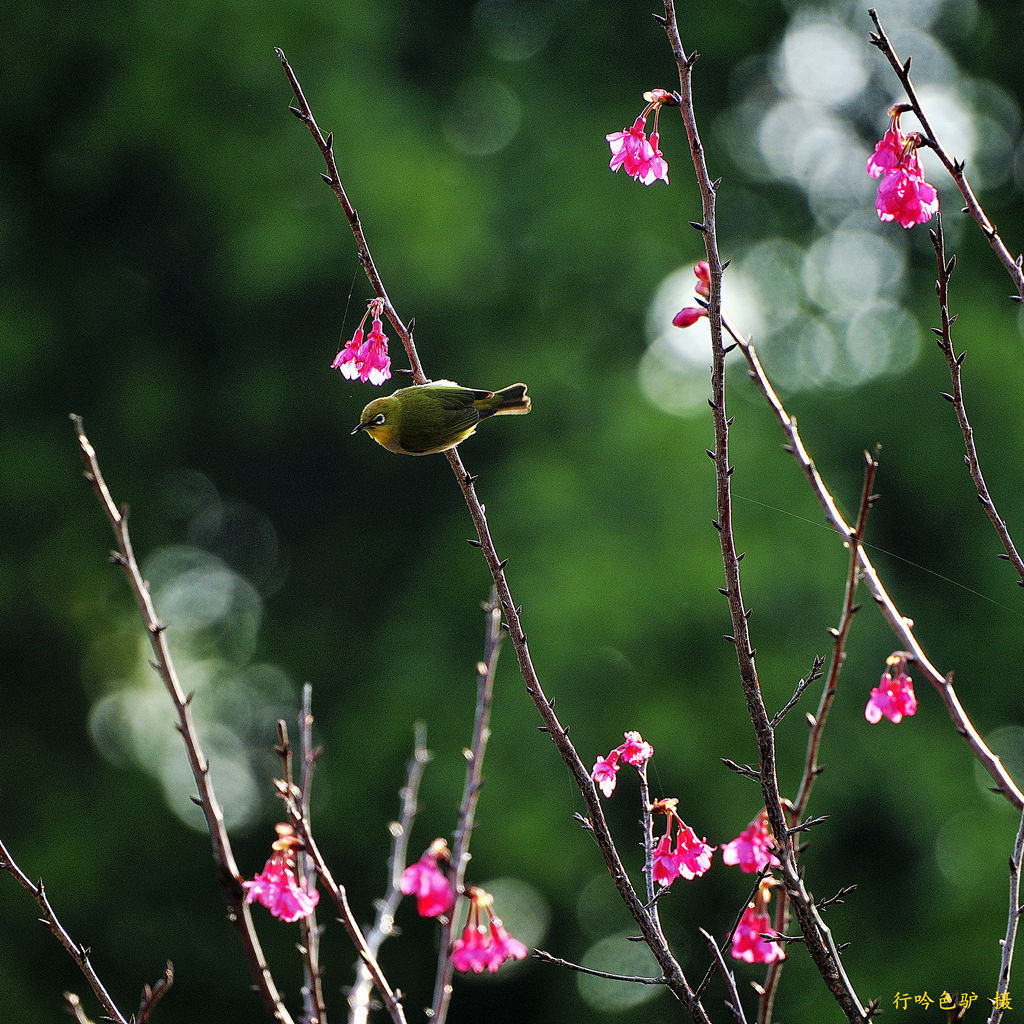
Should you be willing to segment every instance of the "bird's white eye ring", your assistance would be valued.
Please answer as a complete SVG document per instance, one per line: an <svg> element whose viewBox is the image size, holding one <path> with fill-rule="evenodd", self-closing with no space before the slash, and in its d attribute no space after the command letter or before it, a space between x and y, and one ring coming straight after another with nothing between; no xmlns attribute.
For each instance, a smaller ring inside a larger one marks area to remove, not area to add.
<svg viewBox="0 0 1024 1024"><path fill-rule="evenodd" d="M385 424L385 413L378 413L372 421L372 424L377 426Z"/></svg>

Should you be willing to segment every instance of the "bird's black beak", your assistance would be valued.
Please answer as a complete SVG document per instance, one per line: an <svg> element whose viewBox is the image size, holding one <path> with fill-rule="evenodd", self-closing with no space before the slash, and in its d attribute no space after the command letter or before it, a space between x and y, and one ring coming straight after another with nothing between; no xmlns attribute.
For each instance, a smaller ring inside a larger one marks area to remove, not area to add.
<svg viewBox="0 0 1024 1024"><path fill-rule="evenodd" d="M360 422L351 432L350 436L354 435L362 430L366 429L370 424L369 422Z"/></svg>

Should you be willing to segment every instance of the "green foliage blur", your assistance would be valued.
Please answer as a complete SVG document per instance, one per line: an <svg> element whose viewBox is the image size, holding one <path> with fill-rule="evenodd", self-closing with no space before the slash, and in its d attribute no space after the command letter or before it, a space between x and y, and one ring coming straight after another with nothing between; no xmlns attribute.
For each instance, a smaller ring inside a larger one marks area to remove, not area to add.
<svg viewBox="0 0 1024 1024"><path fill-rule="evenodd" d="M130 503L132 532L210 740L214 786L241 809L231 828L243 872L260 870L274 834L275 719L295 720L301 683L312 683L320 761L313 807L319 841L364 922L384 886L389 833L418 719L434 752L412 841L413 856L455 827L490 580L445 458L398 457L349 432L375 391L328 369L372 297L311 137L287 109L293 98L272 47L284 48L334 149L395 308L416 320L416 342L428 374L487 389L527 381L533 414L489 423L460 449L487 510L543 685L588 764L636 728L654 745L653 795L678 796L683 818L716 845L732 839L759 810L757 787L720 765L757 759L728 633L716 531L705 354L692 375L655 358L651 300L670 273L683 272L674 308L690 304L700 207L679 118L665 110L659 129L672 180L646 189L609 169L605 135L633 123L647 89L679 82L652 4L598 0L248 4L93 0L38 9L17 0L8 17L0 185L0 373L3 377L0 626L4 655L0 835L31 878L43 878L55 908L126 1013L171 959L177 981L152 1018L158 1023L266 1019L219 899L205 834L199 830L169 702L160 703L126 583L106 559L113 538L82 472L68 413L81 413L117 502ZM864 162L898 93L856 4L726 1L679 7L686 48L702 52L694 77L698 122L719 193L720 249L760 292L767 327L785 260L743 261L751 252L811 252L849 191L769 173L761 157L768 111L797 28L829 22L854 40L871 83L829 109L857 127L858 229L905 260L878 288L898 309L882 356L858 380L800 378L792 355L811 308L805 295L764 355L767 372L789 368L779 390L842 509L855 514L865 450L880 445L879 499L867 531L878 569L936 665L951 672L973 723L1024 780L1019 680L1024 603L964 469L945 363L926 329L938 322L928 232L877 223ZM862 710L896 642L867 595L852 635L810 812L831 816L807 838L807 884L820 899L851 883L859 889L827 915L858 993L889 1006L896 992L995 991L1016 815L991 792L933 693L921 684L916 718L869 727ZM590 959L596 943L631 931L596 851L571 816L583 807L504 650L469 880L513 879L531 888L544 929L530 940L562 957L616 970L636 948L619 937ZM839 616L847 558L740 365L730 385L737 534L763 693L770 713L787 701ZM1018 5L970 0L914 5L878 2L897 47L926 81L937 125L956 95L976 132L979 196L1013 252L1024 244L1019 110L1024 68L1005 39ZM952 297L968 402L989 487L1019 543L1024 537L1021 332L1009 282L932 163L956 267ZM529 961L489 979L457 979L451 1021L679 1020L680 1008L664 993L583 992L576 976ZM0 873L0 1015L11 1024L64 1020L61 992L75 990L98 1020L93 994L12 877ZM694 983L709 965L698 925L723 938L748 897L750 878L717 862L703 879L676 885L660 905L662 921ZM430 997L436 932L406 900L382 961L414 1021ZM780 1020L835 1020L839 1013L796 946L776 1004ZM296 931L256 911L272 967L295 1015L300 1011ZM624 858L641 885L635 784L626 771L607 809ZM815 687L777 733L782 791L796 791ZM355 955L327 914L325 989L339 1021ZM805 103L775 111L796 135L811 130L816 69L797 65ZM815 296L817 323L854 317L835 287ZM704 998L714 1019L728 1019L717 977ZM762 971L737 965L743 996ZM985 148L997 125L1007 139L999 154ZM515 934L517 906L496 907ZM668 411L686 385L698 399Z"/></svg>

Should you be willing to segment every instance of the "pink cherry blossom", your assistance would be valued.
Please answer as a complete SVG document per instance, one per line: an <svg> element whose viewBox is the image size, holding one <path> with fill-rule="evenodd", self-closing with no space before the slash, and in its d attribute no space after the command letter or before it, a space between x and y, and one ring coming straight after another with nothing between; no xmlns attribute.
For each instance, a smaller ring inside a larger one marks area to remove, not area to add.
<svg viewBox="0 0 1024 1024"><path fill-rule="evenodd" d="M331 367L338 369L348 380L358 377L361 381L379 385L390 378L390 359L388 353L388 340L384 333L380 317L384 305L383 300L378 298L370 301L368 308L352 337L331 363ZM372 313L374 317L369 335L364 339L364 327L366 319Z"/></svg>
<svg viewBox="0 0 1024 1024"><path fill-rule="evenodd" d="M668 165L659 148L659 137L657 132L652 132L649 142L643 147L643 151L638 172L634 177L643 185L648 186L657 180L662 180L667 184L669 183L668 172Z"/></svg>
<svg viewBox="0 0 1024 1024"><path fill-rule="evenodd" d="M873 177L882 177L876 197L876 210L881 221L898 221L905 229L926 222L939 210L937 190L925 180L917 151L922 137L916 133L908 135L901 131L899 123L902 110L897 107L891 113L890 126L867 161L866 172Z"/></svg>
<svg viewBox="0 0 1024 1024"><path fill-rule="evenodd" d="M495 973L503 963L511 959L524 959L528 954L528 949L523 943L509 935L498 918L492 917L490 923L490 934L489 945L490 953L487 966L490 973Z"/></svg>
<svg viewBox="0 0 1024 1024"><path fill-rule="evenodd" d="M897 674L893 676L891 666L883 673L878 686L872 689L870 697L865 709L865 718L872 724L879 722L883 715L894 723L899 723L904 716L913 716L918 708L910 677L905 673L903 659L893 658L898 667Z"/></svg>
<svg viewBox="0 0 1024 1024"><path fill-rule="evenodd" d="M647 187L658 179L668 184L668 164L659 148L658 117L661 106L678 106L679 96L661 89L656 89L645 93L644 98L649 102L630 128L605 135L611 151L610 169L616 173L622 166L628 175ZM646 118L653 110L654 124L650 139L646 135Z"/></svg>
<svg viewBox="0 0 1024 1024"><path fill-rule="evenodd" d="M771 851L775 844L767 818L766 812L762 811L737 838L722 846L722 860L727 865L739 865L742 871L749 873L761 872L768 865L776 867L781 863Z"/></svg>
<svg viewBox="0 0 1024 1024"><path fill-rule="evenodd" d="M652 876L655 882L663 887L668 887L679 876L678 863L676 854L671 848L671 835L668 831L659 841L655 849L652 864Z"/></svg>
<svg viewBox="0 0 1024 1024"><path fill-rule="evenodd" d="M866 171L872 177L878 178L890 173L898 167L903 159L907 140L897 126L892 124L877 144L874 151L867 161Z"/></svg>
<svg viewBox="0 0 1024 1024"><path fill-rule="evenodd" d="M616 775L619 770L618 759L618 750L612 750L607 757L600 757L596 760L591 773L591 778L599 787L606 798L611 796L616 786Z"/></svg>
<svg viewBox="0 0 1024 1024"><path fill-rule="evenodd" d="M921 177L912 173L901 166L885 177L879 187L876 202L877 214L882 221L896 221L906 228L928 221L938 211L939 205L936 189Z"/></svg>
<svg viewBox="0 0 1024 1024"><path fill-rule="evenodd" d="M632 127L606 135L611 151L612 157L609 167L615 173L623 166L630 178L638 176L644 155L649 145L645 132L645 116L637 117Z"/></svg>
<svg viewBox="0 0 1024 1024"><path fill-rule="evenodd" d="M754 904L750 904L744 912L734 934L731 953L733 957L749 963L769 963L786 958L781 943L767 941L761 937L762 933L778 934L771 926L769 915L758 910Z"/></svg>
<svg viewBox="0 0 1024 1024"><path fill-rule="evenodd" d="M454 894L446 874L438 866L438 856L449 854L444 839L436 840L417 862L406 867L401 876L400 885L401 891L407 895L415 895L417 899L417 911L421 917L436 917L450 912L454 904Z"/></svg>
<svg viewBox="0 0 1024 1024"><path fill-rule="evenodd" d="M626 740L617 750L623 761L631 765L639 767L652 757L654 753L652 745L644 740L638 731L629 731L624 734Z"/></svg>
<svg viewBox="0 0 1024 1024"><path fill-rule="evenodd" d="M346 379L354 379L359 376L359 355L363 342L364 333L362 327L358 327L353 336L346 344L343 350L339 352L330 367L338 369Z"/></svg>
<svg viewBox="0 0 1024 1024"><path fill-rule="evenodd" d="M710 291L710 268L708 262L703 260L696 263L693 269L698 282L695 288L695 293L705 299L709 297ZM680 324L676 326L687 326Z"/></svg>
<svg viewBox="0 0 1024 1024"><path fill-rule="evenodd" d="M675 327L684 328L691 326L697 322L700 318L708 315L706 309L699 307L685 307L673 317L672 323Z"/></svg>
<svg viewBox="0 0 1024 1024"><path fill-rule="evenodd" d="M698 840L692 829L679 819L675 854L677 862L677 870L681 878L690 880L703 874L709 869L713 851L717 848L708 845L705 839Z"/></svg>
<svg viewBox="0 0 1024 1024"><path fill-rule="evenodd" d="M358 358L360 363L359 374L361 381L369 380L370 384L379 385L390 378L390 360L387 347L388 341L383 331L381 320L377 316L373 321L371 331L364 343L360 348Z"/></svg>
<svg viewBox="0 0 1024 1024"><path fill-rule="evenodd" d="M709 846L705 840L698 839L694 831L679 818L674 809L675 799L660 801L653 806L655 810L667 814L666 833L660 838L653 854L651 870L653 880L663 887L669 886L678 877L689 880L704 874L710 866L714 847ZM672 847L672 835L674 826L676 830L675 848Z"/></svg>
<svg viewBox="0 0 1024 1024"><path fill-rule="evenodd" d="M463 931L461 938L456 940L453 946L452 957L452 962L456 970L463 972L481 973L489 964L491 957L491 950L486 931L480 924L467 925Z"/></svg>
<svg viewBox="0 0 1024 1024"><path fill-rule="evenodd" d="M485 969L494 974L509 959L524 959L528 954L528 949L524 944L510 935L493 911L493 897L485 891L472 886L467 893L470 903L466 924L461 936L452 946L452 964L457 971L480 973ZM481 921L481 911L486 911L488 922L487 928Z"/></svg>
<svg viewBox="0 0 1024 1024"><path fill-rule="evenodd" d="M307 917L312 913L319 900L319 892L314 888L308 891L299 884L293 868L295 839L275 841L274 851L261 873L242 883L246 891L245 903L258 902L269 910L273 916L288 923Z"/></svg>

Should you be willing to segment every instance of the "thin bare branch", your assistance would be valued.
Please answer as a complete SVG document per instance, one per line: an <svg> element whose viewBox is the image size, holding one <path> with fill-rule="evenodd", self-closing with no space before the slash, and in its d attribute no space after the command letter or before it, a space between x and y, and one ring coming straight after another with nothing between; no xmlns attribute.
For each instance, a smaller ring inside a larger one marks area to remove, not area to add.
<svg viewBox="0 0 1024 1024"><path fill-rule="evenodd" d="M965 202L965 210L977 224L1012 280L1019 300L1024 301L1024 272L1020 258L1015 259L1008 250L979 202L965 176L963 162L953 159L942 145L933 129L917 95L909 73L910 61L901 62L888 36L885 32L874 8L868 11L877 31L870 34L870 42L879 49L891 65L907 96L912 110L922 126L926 137L924 141L935 153L953 179Z"/></svg>
<svg viewBox="0 0 1024 1024"><path fill-rule="evenodd" d="M348 902L346 889L336 882L311 833L308 818L303 815L299 804L294 798L294 793L282 782L279 787L279 793L285 801L291 823L335 907L341 924L355 947L361 961L369 971L386 1010L394 1024L407 1024L400 996L392 988L370 948Z"/></svg>
<svg viewBox="0 0 1024 1024"><path fill-rule="evenodd" d="M46 894L43 882L33 883L17 864L4 843L0 840L0 870L4 870L13 876L24 889L32 895L43 914L42 922L61 943L82 972L108 1017L118 1024L129 1024L115 1003L96 973L89 958L91 950L87 947L75 942L59 920ZM72 993L65 993L64 998L70 1010L81 1009L78 997Z"/></svg>
<svg viewBox="0 0 1024 1024"><path fill-rule="evenodd" d="M598 794L588 770L580 758L544 692L535 669L520 618L520 610L513 601L505 573L506 561L498 557L483 507L473 488L477 477L467 472L457 450L453 448L445 453L463 493L477 532L476 544L480 547L492 576L504 619L528 693L542 719L544 731L548 733L580 790L587 812L588 823L617 891L664 972L667 985L697 1024L705 1024L708 1016L696 1000L684 972L657 928L628 877L608 828ZM277 52L298 102L297 115L312 133L329 169L325 177L342 204L356 240L360 260L377 295L385 301L385 308L408 353L415 382L426 381L411 335L393 310L368 249L359 220L341 185L328 136L324 136L318 127L296 77L282 51Z"/></svg>
<svg viewBox="0 0 1024 1024"><path fill-rule="evenodd" d="M299 922L302 939L300 950L303 956L304 981L302 990L305 1021L309 1024L328 1024L326 1001L323 993L322 974L319 958L319 943L324 928L318 922L315 908ZM302 705L298 715L299 750L302 767L302 783L300 789L300 804L304 817L311 824L310 798L313 768L319 754L313 747L312 730L314 719L312 712L312 685L305 683L302 692ZM299 870L298 882L303 889L314 869L307 854L301 850L297 859ZM292 757L288 757L285 764L287 781L291 784Z"/></svg>
<svg viewBox="0 0 1024 1024"><path fill-rule="evenodd" d="M592 969L555 956L541 949L536 949L533 956L543 963L563 968L577 973L618 982L646 985L666 985L665 977L652 977L624 975Z"/></svg>
<svg viewBox="0 0 1024 1024"><path fill-rule="evenodd" d="M1024 816L1023 814L1009 863L1009 908L1007 926L1005 937L1001 940L1002 952L996 995L988 1024L999 1024L1004 1010L1009 1008L1009 986L1016 935L1021 915L1024 910L1020 902L1020 882L1022 858L1024 858Z"/></svg>
<svg viewBox="0 0 1024 1024"><path fill-rule="evenodd" d="M1016 549L1005 522L999 514L984 479L974 438L973 429L969 421L964 399L962 380L962 364L966 353L955 354L952 339L952 327L956 317L949 314L949 285L956 260L955 255L946 260L941 214L935 227L930 233L937 260L938 270L936 289L940 311L940 328L934 329L938 345L948 361L952 383L952 394L944 396L952 402L965 443L965 461L975 486L977 495L1003 547L1006 559L1012 564L1018 575L1020 585L1024 586L1024 560Z"/></svg>
<svg viewBox="0 0 1024 1024"><path fill-rule="evenodd" d="M501 609L493 592L484 606L486 625L484 659L476 665L477 696L471 744L467 751L467 769L456 829L453 837L450 876L453 892L463 894L465 874L470 858L469 846L475 823L475 811L483 784L483 764L490 733L490 719L494 681L502 640ZM438 955L438 962L431 1011L431 1021L435 1024L445 1024L450 1006L454 966L451 954L454 917L453 912L442 921Z"/></svg>
<svg viewBox="0 0 1024 1024"><path fill-rule="evenodd" d="M389 873L387 889L383 898L377 901L374 924L366 935L366 945L376 958L385 940L396 934L395 917L402 895L400 885L401 877L408 861L408 842L418 810L418 795L425 769L433 754L426 748L426 728L422 722L416 722L414 729L413 753L407 766L405 783L400 791L400 812L398 820L391 825L392 843L389 859ZM365 963L359 963L356 981L349 999L350 1012L348 1024L366 1024L369 1018L373 979Z"/></svg>
<svg viewBox="0 0 1024 1024"><path fill-rule="evenodd" d="M728 967L714 937L701 927L699 930L712 952L719 970L725 982L731 998L731 1002L727 1002L727 1007L732 1013L738 1024L746 1024L746 1020L737 988L735 975Z"/></svg>
<svg viewBox="0 0 1024 1024"><path fill-rule="evenodd" d="M745 699L758 744L762 795L778 848L781 871L812 960L846 1017L853 1022L865 1021L864 1008L846 974L830 932L818 914L797 867L796 848L789 835L776 774L774 734L762 699L748 623L749 614L742 595L738 553L732 525L731 467L729 463L729 430L732 422L726 412L726 346L723 340L721 289L723 268L717 244L715 207L717 184L710 178L693 109L691 78L693 58L686 57L679 34L673 0L665 0L666 32L678 66L682 102L679 107L689 144L702 204L700 228L703 237L710 273L708 313L712 343L711 405L715 436L714 458L716 473L717 528L725 577L725 591L733 630L732 637Z"/></svg>
<svg viewBox="0 0 1024 1024"><path fill-rule="evenodd" d="M243 899L242 878L237 867L224 822L223 812L215 793L208 763L200 745L191 710L191 698L185 694L170 655L166 638L166 626L159 619L148 588L135 557L127 525L127 508L118 508L112 498L99 466L95 450L85 434L81 417L71 414L86 468L85 477L94 488L113 530L118 547L113 559L122 569L136 600L153 652L152 663L172 700L178 719L178 728L182 737L211 840L222 895L228 908L228 917L235 924L260 993L280 1024L292 1024L292 1019L281 998L265 958L252 921L249 907Z"/></svg>

